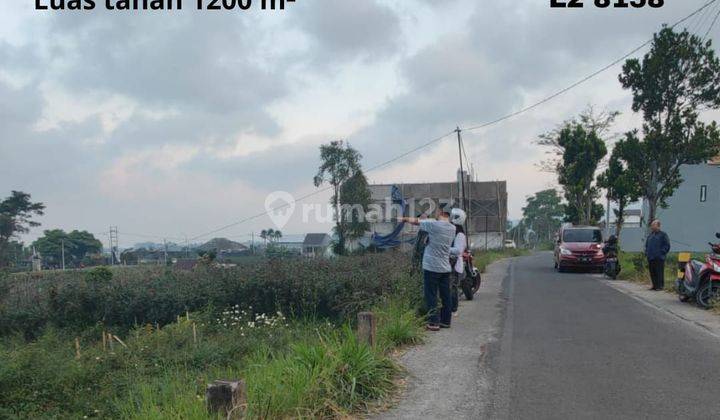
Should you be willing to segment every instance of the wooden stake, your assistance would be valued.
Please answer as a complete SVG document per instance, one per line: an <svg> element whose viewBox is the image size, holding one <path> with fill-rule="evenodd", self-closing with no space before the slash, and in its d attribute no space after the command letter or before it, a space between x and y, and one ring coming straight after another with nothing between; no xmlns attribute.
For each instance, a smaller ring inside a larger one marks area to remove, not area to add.
<svg viewBox="0 0 720 420"><path fill-rule="evenodd" d="M80 346L80 340L76 336L75 341L76 354L76 358L78 361L81 357Z"/></svg>
<svg viewBox="0 0 720 420"><path fill-rule="evenodd" d="M109 346L111 353L114 349L114 345L112 337L112 334L108 333L107 336L107 338L109 342Z"/></svg>
<svg viewBox="0 0 720 420"><path fill-rule="evenodd" d="M186 310L186 320L189 321L190 321L190 318L189 311Z"/></svg>
<svg viewBox="0 0 720 420"><path fill-rule="evenodd" d="M374 347L376 343L376 319L374 313L370 312L362 312L358 314L358 339L362 342L372 347Z"/></svg>
<svg viewBox="0 0 720 420"><path fill-rule="evenodd" d="M196 346L197 343L197 331L196 324L194 323L192 324L193 332L193 341Z"/></svg>
<svg viewBox="0 0 720 420"><path fill-rule="evenodd" d="M118 337L113 335L112 338L113 338L118 342L124 347L127 349L128 349L128 346Z"/></svg>
<svg viewBox="0 0 720 420"><path fill-rule="evenodd" d="M102 342L103 352L106 352L107 350L107 339L106 332L104 331L102 331Z"/></svg>

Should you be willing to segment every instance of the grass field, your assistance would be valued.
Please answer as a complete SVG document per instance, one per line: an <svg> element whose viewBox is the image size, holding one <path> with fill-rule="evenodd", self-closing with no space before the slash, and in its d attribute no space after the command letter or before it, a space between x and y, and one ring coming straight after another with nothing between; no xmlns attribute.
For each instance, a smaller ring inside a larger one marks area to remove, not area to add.
<svg viewBox="0 0 720 420"><path fill-rule="evenodd" d="M406 258L398 253L346 258L333 261L292 261L228 270L203 269L193 272L175 272L167 269L79 272L5 277L0 283L0 321L4 322L0 342L0 418L211 419L206 411L204 395L207 384L217 379L244 379L248 387L248 403L234 413L249 418L343 418L366 411L392 393L401 370L389 356L396 348L421 343L424 337L420 276L402 268ZM352 325L357 311L370 309L378 316L378 344L372 348L356 340ZM521 255L522 251L477 253L479 269L500 258Z"/></svg>

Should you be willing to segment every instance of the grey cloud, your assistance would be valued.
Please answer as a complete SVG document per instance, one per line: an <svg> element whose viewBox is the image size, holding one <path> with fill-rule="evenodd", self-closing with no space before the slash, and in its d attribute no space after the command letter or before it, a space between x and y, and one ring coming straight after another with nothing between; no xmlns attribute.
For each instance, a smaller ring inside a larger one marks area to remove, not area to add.
<svg viewBox="0 0 720 420"><path fill-rule="evenodd" d="M242 180L252 187L269 191L279 190L292 191L298 188L311 188L314 176L319 165L319 152L317 147L309 146L302 141L293 144L281 146L247 156L221 159L205 154L201 154L183 165L181 169L199 173L209 173L218 179L228 181Z"/></svg>
<svg viewBox="0 0 720 420"><path fill-rule="evenodd" d="M310 1L299 3L295 23L311 40L310 54L314 56L314 61L319 64L336 63L345 59L360 57L371 60L382 58L397 51L401 34L399 17L388 7L375 0L364 0L362 1Z"/></svg>
<svg viewBox="0 0 720 420"><path fill-rule="evenodd" d="M153 14L120 15L99 11L80 20L77 16L59 14L54 20L52 32L60 41L54 61L63 67L62 79L78 90L97 90L123 94L154 106L193 108L221 114L249 108L261 109L287 93L282 69L265 68L251 61L259 35L235 14L213 15L185 12L169 16Z"/></svg>
<svg viewBox="0 0 720 420"><path fill-rule="evenodd" d="M576 81L649 39L662 22L675 21L698 6L674 3L659 11L618 10L589 8L580 11L554 10L533 0L518 2L465 2L473 11L466 30L456 35L440 39L402 62L402 74L408 86L407 92L390 100L377 116L376 123L357 135L355 142L371 162L381 161L414 147L459 125L470 126L492 120L521 108L526 93L550 94ZM515 130L512 125L523 124L522 117L503 125L504 129L489 131L485 151L498 159L509 161L513 157L507 150L532 152L531 138L522 130ZM575 90L576 97L585 97L577 110L596 100L602 108L603 92L585 91L582 86ZM616 67L601 76L614 80L621 69ZM570 116L558 115L558 122ZM536 126L537 134L546 128Z"/></svg>

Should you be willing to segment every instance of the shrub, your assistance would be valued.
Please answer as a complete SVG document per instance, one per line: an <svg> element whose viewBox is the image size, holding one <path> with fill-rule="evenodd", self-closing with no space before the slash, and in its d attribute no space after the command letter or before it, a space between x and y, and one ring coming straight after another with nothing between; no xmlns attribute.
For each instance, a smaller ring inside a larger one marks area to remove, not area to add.
<svg viewBox="0 0 720 420"><path fill-rule="evenodd" d="M112 271L107 267L102 266L100 267L96 267L90 270L85 274L85 278L87 282L99 282L106 283L111 281L113 277Z"/></svg>
<svg viewBox="0 0 720 420"><path fill-rule="evenodd" d="M124 267L96 269L87 274L71 272L34 273L14 276L6 285L6 292L0 296L0 334L20 332L31 338L46 325L77 330L101 325L126 332L135 325L172 323L179 314L202 310L207 307L225 308L237 305L250 312L272 314L279 311L291 317L315 317L337 319L349 317L382 301L391 293L421 294L420 280L402 271L404 255L390 253L325 260L268 260L242 264L234 268L199 267L194 271L178 271L162 267L140 268Z"/></svg>

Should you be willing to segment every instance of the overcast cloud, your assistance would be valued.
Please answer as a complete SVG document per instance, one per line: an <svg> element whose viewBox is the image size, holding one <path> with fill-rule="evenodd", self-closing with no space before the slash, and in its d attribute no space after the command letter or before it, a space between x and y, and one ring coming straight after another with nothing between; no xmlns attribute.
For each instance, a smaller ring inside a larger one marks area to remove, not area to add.
<svg viewBox="0 0 720 420"><path fill-rule="evenodd" d="M299 0L283 13L109 13L102 11L67 13L35 12L31 0L0 3L0 197L14 189L25 191L48 206L40 228L24 239L31 240L45 228L84 229L100 233L117 224L123 247L148 239L193 237L262 212L266 194L283 189L299 196L315 190L311 182L318 164L318 145L337 139L346 139L364 155L364 166L372 167L453 129L486 122L530 104L600 68L648 39L665 22L674 22L703 4L705 0L670 1L661 9L612 9L551 10L546 0L522 0L517 2L398 0L335 1ZM532 143L536 136L592 104L622 111L618 132L638 126L638 118L630 111L630 96L617 83L618 66L567 94L531 112L486 129L464 134L470 155L480 180L508 180L511 218L517 218L526 196L555 184L552 176L536 170L544 152ZM455 143L448 139L367 175L375 182L447 181L454 178L457 165ZM267 217L260 217L217 234L238 239L272 225ZM326 224L302 225L298 216L284 229L288 234L330 230ZM698 17L686 23L692 29L707 28L711 19ZM319 194L314 200L325 203L328 194ZM711 35L718 40L720 24Z"/></svg>

